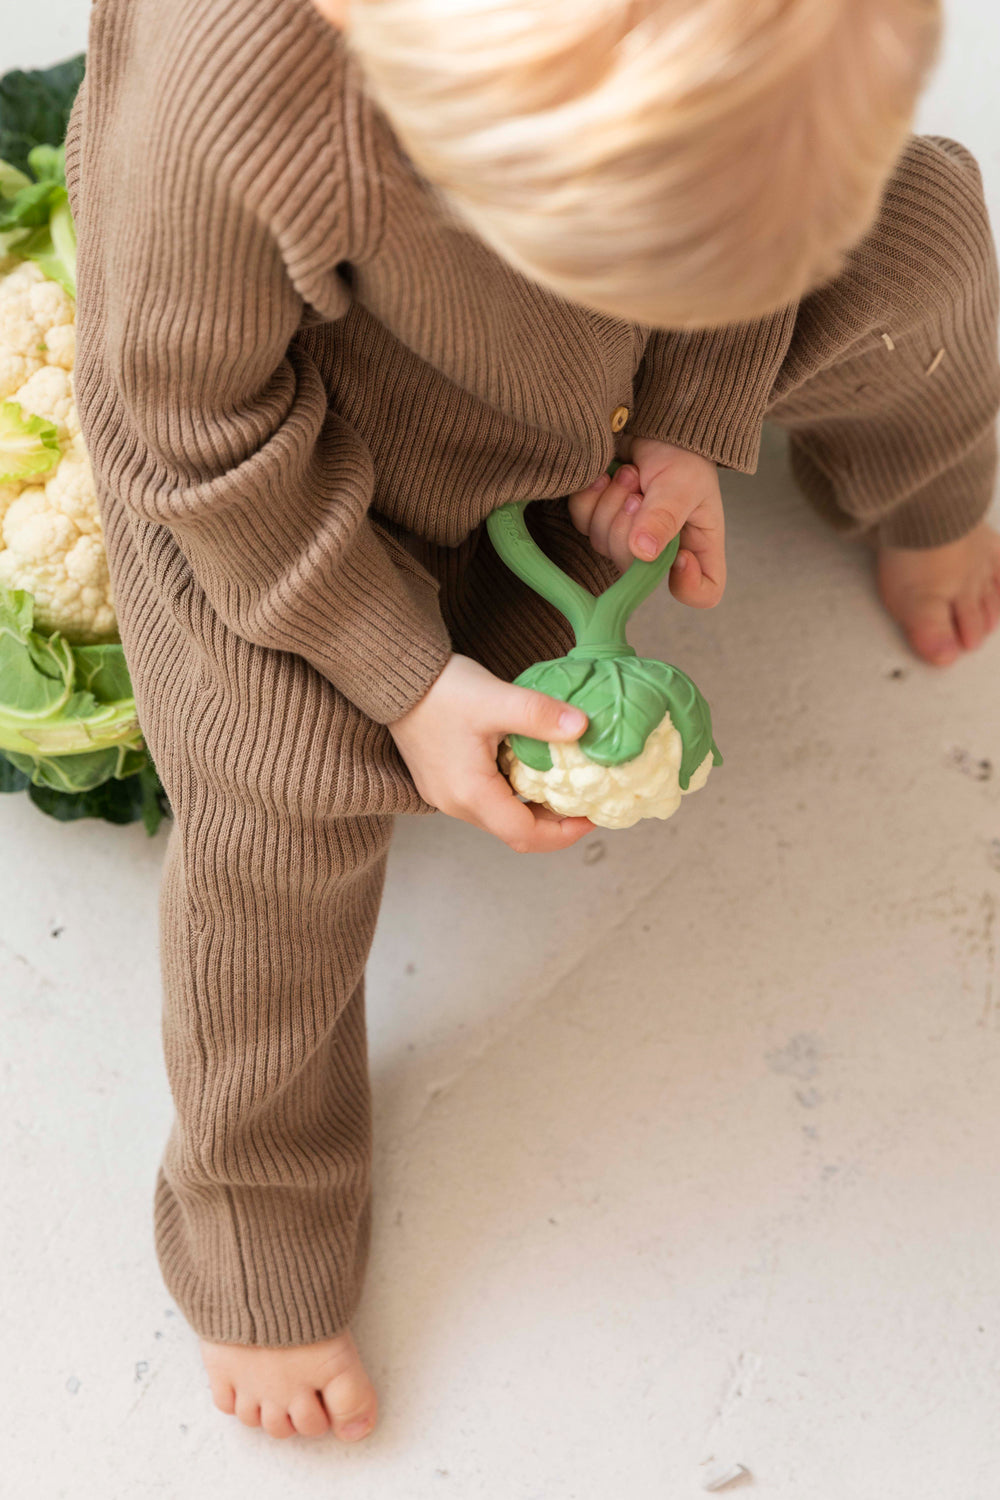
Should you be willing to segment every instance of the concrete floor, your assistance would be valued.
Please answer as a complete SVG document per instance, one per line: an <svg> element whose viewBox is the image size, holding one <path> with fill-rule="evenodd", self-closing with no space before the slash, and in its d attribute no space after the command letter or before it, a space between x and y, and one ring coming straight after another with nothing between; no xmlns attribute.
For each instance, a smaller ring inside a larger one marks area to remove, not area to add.
<svg viewBox="0 0 1000 1500"><path fill-rule="evenodd" d="M916 664L873 599L868 552L833 538L794 494L779 437L771 434L758 477L726 476L731 580L724 608L705 617L657 597L636 618L636 646L681 664L709 695L726 764L672 821L589 838L557 859L522 859L473 829L442 817L400 821L370 974L370 1034L377 1135L375 1243L358 1333L382 1396L382 1426L362 1447L266 1439L211 1408L192 1337L159 1283L149 1228L152 1177L171 1113L158 1041L157 888L166 834L49 822L21 798L0 799L0 992L4 1003L1 1179L4 1459L10 1493L59 1500L348 1495L353 1500L693 1500L736 1464L749 1472L731 1488L781 1500L996 1500L1000 1467L1000 1178L1000 966L1000 644L942 674ZM996 124L963 130L962 56L953 52L928 106L927 127L963 135L995 173ZM48 3L61 47L25 42L7 62L44 62L79 44L81 3ZM956 8L957 35L971 47L974 0Z"/></svg>

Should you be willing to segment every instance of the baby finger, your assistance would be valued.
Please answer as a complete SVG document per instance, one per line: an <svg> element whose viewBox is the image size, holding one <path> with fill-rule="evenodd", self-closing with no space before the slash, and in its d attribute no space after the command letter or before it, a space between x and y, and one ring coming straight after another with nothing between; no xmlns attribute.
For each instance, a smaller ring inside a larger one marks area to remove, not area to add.
<svg viewBox="0 0 1000 1500"><path fill-rule="evenodd" d="M623 515L631 526L630 516L632 511L638 509L640 498L637 492L639 482L638 471L633 466L623 466L616 474L595 505L592 515L588 534L592 546L601 556L612 557L612 532Z"/></svg>

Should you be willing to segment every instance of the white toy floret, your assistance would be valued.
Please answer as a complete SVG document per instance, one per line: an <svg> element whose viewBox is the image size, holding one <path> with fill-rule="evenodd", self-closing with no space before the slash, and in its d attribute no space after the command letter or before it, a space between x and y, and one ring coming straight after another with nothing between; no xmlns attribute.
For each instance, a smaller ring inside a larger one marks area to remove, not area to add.
<svg viewBox="0 0 1000 1500"><path fill-rule="evenodd" d="M547 771L536 771L516 757L508 736L500 745L499 765L518 795L544 806L560 816L585 816L601 828L625 829L645 818L668 818L676 812L684 795L704 787L714 762L711 749L692 774L686 792L679 784L684 744L667 711L658 725L651 731L639 756L618 765L604 766L590 760L577 742L548 743L553 766Z"/></svg>

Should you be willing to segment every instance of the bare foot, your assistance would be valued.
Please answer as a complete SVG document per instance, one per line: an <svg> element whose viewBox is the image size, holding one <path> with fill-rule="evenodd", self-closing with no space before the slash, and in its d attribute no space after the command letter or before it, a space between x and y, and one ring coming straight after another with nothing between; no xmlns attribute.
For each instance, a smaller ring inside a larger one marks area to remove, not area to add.
<svg viewBox="0 0 1000 1500"><path fill-rule="evenodd" d="M261 1426L272 1437L320 1436L332 1427L336 1437L352 1443L369 1434L378 1418L376 1396L350 1331L333 1339L293 1348L274 1348L201 1342L200 1347L216 1407L251 1427Z"/></svg>
<svg viewBox="0 0 1000 1500"><path fill-rule="evenodd" d="M933 665L949 665L964 651L976 649L1000 622L1000 536L984 522L965 537L947 545L928 549L880 548L878 555L878 587L884 605L902 627L915 653Z"/></svg>

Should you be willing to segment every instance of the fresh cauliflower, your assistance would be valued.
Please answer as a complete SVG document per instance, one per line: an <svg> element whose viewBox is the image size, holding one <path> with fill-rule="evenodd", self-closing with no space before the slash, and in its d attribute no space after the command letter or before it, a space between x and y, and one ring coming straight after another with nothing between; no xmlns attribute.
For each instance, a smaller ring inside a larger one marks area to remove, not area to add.
<svg viewBox="0 0 1000 1500"><path fill-rule="evenodd" d="M73 299L57 282L47 278L39 266L31 261L16 261L11 258L0 263L0 400L10 399L32 374L46 366L56 366L68 372L72 371L75 345L75 305Z"/></svg>
<svg viewBox="0 0 1000 1500"><path fill-rule="evenodd" d="M0 403L15 402L25 418L37 417L54 424L61 457L48 472L0 485L0 588L27 590L34 598L36 628L44 633L59 631L74 645L117 640L117 624L92 471L81 434L72 385L75 328L73 299L32 261L23 261L0 277Z"/></svg>
<svg viewBox="0 0 1000 1500"><path fill-rule="evenodd" d="M553 768L537 771L517 758L508 736L500 746L499 765L516 792L529 801L542 805L561 816L584 816L602 828L626 829L644 818L670 818L680 807L682 796L704 787L713 764L713 751L709 751L691 775L687 789L680 787L683 740L668 711L648 736L640 754L620 764L604 766L592 761L576 742L548 743Z"/></svg>

